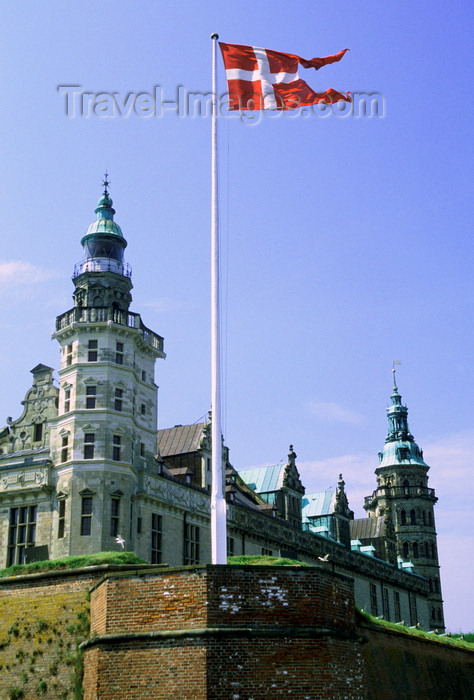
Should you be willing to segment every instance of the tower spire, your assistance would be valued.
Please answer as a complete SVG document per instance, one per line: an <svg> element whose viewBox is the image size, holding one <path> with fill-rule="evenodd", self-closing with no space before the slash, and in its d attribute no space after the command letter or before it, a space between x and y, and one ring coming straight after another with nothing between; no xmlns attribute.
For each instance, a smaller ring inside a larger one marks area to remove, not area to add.
<svg viewBox="0 0 474 700"><path fill-rule="evenodd" d="M110 184L110 182L108 178L108 174L107 169L104 175L104 179L102 182L102 183L104 187L104 194L107 195L108 195L108 188Z"/></svg>

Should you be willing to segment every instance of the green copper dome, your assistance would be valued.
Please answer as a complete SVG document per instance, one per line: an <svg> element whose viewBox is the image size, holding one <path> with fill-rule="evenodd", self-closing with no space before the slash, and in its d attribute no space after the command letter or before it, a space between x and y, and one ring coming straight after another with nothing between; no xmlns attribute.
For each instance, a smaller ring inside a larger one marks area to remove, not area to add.
<svg viewBox="0 0 474 700"><path fill-rule="evenodd" d="M93 238L107 236L117 237L121 239L121 245L125 248L127 244L120 227L113 219L115 212L112 206L113 202L109 195L107 190L105 190L98 202L95 212L97 216L97 220L90 225L85 235L80 242L83 247Z"/></svg>

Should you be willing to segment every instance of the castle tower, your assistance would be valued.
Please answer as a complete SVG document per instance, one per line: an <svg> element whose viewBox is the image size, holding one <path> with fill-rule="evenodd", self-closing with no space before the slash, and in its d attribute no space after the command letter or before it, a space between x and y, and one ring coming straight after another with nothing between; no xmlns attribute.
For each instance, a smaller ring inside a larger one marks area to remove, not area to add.
<svg viewBox="0 0 474 700"><path fill-rule="evenodd" d="M431 612L430 625L431 629L444 630L444 620L434 514L434 506L437 500L434 489L428 487L428 474L429 466L423 461L423 453L410 433L407 419L408 409L402 404L394 375L394 382L391 404L387 409L389 428L383 451L379 453L379 466L376 470L378 488L365 501L364 507L370 517L384 516L390 519L394 528L397 553L399 560L412 560L415 572L429 579L430 591L429 599Z"/></svg>
<svg viewBox="0 0 474 700"><path fill-rule="evenodd" d="M157 411L157 387L154 380L154 366L157 358L164 358L163 339L144 325L139 314L129 311L131 300L131 268L123 259L127 243L116 221L106 178L103 192L96 209L97 220L92 223L81 241L85 256L74 268L74 307L57 317L54 338L60 343L61 361L58 417L51 436L52 458L57 474L51 558L116 549L115 539L119 534L126 540L126 549L133 549L134 530L131 526L134 515L135 494L140 490L140 473L152 465L156 449Z"/></svg>

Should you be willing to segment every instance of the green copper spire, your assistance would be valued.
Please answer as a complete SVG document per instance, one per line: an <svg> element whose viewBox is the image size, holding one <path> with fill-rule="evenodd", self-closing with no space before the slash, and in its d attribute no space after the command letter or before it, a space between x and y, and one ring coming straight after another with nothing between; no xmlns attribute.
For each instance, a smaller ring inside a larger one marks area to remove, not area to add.
<svg viewBox="0 0 474 700"><path fill-rule="evenodd" d="M422 450L418 446L409 430L408 419L408 408L402 404L395 377L395 370L392 370L394 377L393 391L391 397L391 404L387 409L387 414L389 426L388 434L385 440L385 445L383 451L379 453L379 457L381 466L396 465L394 464L404 463L408 464L412 463L424 465Z"/></svg>

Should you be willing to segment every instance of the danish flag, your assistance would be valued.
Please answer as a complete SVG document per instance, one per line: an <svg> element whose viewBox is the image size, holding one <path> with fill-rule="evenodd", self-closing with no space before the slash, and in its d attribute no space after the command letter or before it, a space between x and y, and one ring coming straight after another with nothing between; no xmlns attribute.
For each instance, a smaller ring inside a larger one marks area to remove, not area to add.
<svg viewBox="0 0 474 700"><path fill-rule="evenodd" d="M334 55L306 60L299 56L251 46L228 44L220 42L227 79L230 102L229 110L258 110L262 109L285 110L292 109L321 102L329 104L343 100L350 103L350 93L343 94L332 89L319 93L314 92L306 82L298 77L298 63L305 68L313 68L317 70L326 65L340 61L348 49L345 49Z"/></svg>

